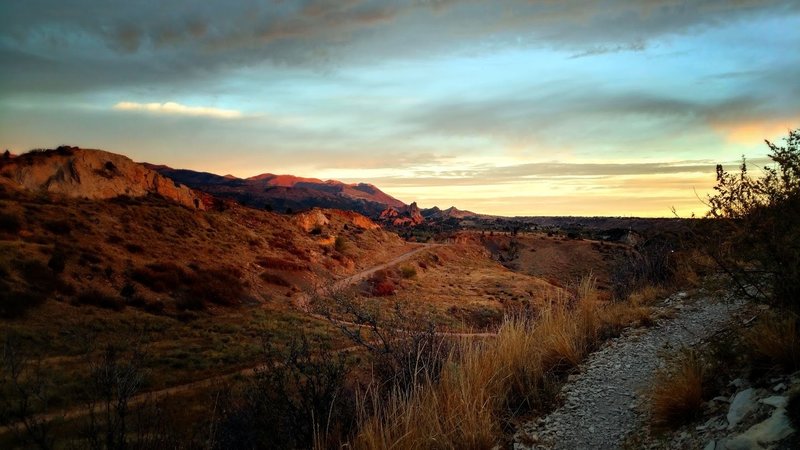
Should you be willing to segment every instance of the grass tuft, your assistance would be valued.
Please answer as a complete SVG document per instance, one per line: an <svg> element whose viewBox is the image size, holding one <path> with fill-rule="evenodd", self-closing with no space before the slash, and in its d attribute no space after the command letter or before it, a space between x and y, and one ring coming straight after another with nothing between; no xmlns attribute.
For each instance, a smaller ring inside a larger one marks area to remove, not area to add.
<svg viewBox="0 0 800 450"><path fill-rule="evenodd" d="M656 374L651 391L651 421L658 427L673 428L689 422L699 415L702 409L707 381L705 367L700 357L694 351L687 351L682 354L667 367Z"/></svg>
<svg viewBox="0 0 800 450"><path fill-rule="evenodd" d="M786 313L782 317L772 314L764 317L745 335L745 341L751 355L754 365L759 368L768 370L779 369L790 373L800 368L800 329L798 329L798 317L792 313Z"/></svg>

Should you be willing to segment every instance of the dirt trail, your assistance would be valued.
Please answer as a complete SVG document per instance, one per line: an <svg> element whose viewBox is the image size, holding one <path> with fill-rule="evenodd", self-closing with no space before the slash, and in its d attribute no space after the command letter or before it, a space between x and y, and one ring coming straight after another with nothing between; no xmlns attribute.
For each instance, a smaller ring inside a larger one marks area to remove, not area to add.
<svg viewBox="0 0 800 450"><path fill-rule="evenodd" d="M321 286L315 289L315 294L324 294L328 290L339 290L352 285L369 277L377 272L394 266L404 261L421 252L431 248L442 246L446 244L434 244L420 243L418 247L400 255L388 261L369 268L344 278L334 281L331 285ZM310 294L304 293L297 299L295 299L296 305L301 309L308 312L309 306ZM321 318L323 317L312 314L316 317Z"/></svg>
<svg viewBox="0 0 800 450"><path fill-rule="evenodd" d="M639 398L650 384L656 370L664 364L664 355L687 346L693 346L712 337L726 325L743 305L742 301L722 302L705 299L687 301L678 296L674 296L666 301L665 310L675 312L672 318L662 319L652 328L631 330L606 344L602 349L591 355L581 367L581 373L562 388L563 405L546 417L524 425L515 437L514 450L533 449L619 449L630 432L639 428L647 416L646 401Z"/></svg>
<svg viewBox="0 0 800 450"><path fill-rule="evenodd" d="M239 370L158 390L139 394L131 398L129 402L130 406L140 405L153 400L212 386L238 375L247 377L255 374L258 370L263 369L263 364ZM333 285L334 289L344 288L368 277L376 272L393 266L410 258L419 252L445 244L420 244L420 246L389 261L369 268L347 277L336 281ZM89 407L79 406L70 409L38 416L37 419L47 421L58 419L66 420L78 418L89 414ZM457 337L492 337L494 333L457 333L443 332L438 334ZM352 346L338 350L338 352L347 353L357 350L361 346ZM3 425L0 429L0 435L11 431L10 427ZM304 293L304 300L301 304L306 307L309 296ZM318 319L327 320L322 316L311 314ZM357 324L352 324L345 322L340 323L347 325L360 326ZM317 292L322 293L325 288L319 288Z"/></svg>

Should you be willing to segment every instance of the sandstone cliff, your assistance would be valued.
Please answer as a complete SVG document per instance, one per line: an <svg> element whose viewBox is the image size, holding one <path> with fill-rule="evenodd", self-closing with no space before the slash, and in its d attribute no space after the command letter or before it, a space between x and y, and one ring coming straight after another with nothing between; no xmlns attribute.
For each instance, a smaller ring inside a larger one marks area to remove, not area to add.
<svg viewBox="0 0 800 450"><path fill-rule="evenodd" d="M45 191L72 197L95 199L107 199L121 196L138 197L154 194L161 196L193 209L205 209L200 194L185 186L177 183L121 155L99 150L82 149L75 147L60 147L55 150L38 151L27 153L0 163L0 176L4 183L19 188L35 191Z"/></svg>

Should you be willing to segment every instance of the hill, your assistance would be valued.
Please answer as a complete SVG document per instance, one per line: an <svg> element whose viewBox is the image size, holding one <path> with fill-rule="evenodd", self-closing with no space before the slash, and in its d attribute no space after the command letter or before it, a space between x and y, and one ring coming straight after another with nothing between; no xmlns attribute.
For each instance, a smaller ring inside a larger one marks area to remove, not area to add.
<svg viewBox="0 0 800 450"><path fill-rule="evenodd" d="M32 152L4 161L0 167L1 239L4 244L0 265L4 295L1 314L13 317L37 302L52 299L70 303L94 302L116 310L128 306L170 315L225 306L268 302L289 306L303 290L325 279L341 277L394 256L408 246L401 239L360 214L348 211L315 209L296 215L281 215L228 203L221 209L205 208L204 194L183 186L121 155L95 150L64 147L54 150Z"/></svg>
<svg viewBox="0 0 800 450"><path fill-rule="evenodd" d="M124 156L100 150L92 150L63 146L55 150L35 151L0 161L0 182L14 188L19 188L35 191L55 193L75 198L106 199L122 196L141 197L148 195L158 195L190 208L205 209L200 195L187 187L174 182Z"/></svg>
<svg viewBox="0 0 800 450"><path fill-rule="evenodd" d="M314 207L350 210L371 217L377 217L387 208L406 208L405 204L370 184L364 183L349 184L333 180L324 181L313 178L305 178L288 175L278 175L267 173L244 179L230 176L222 176L210 173L181 169L175 169L165 166L146 164L151 169L178 182L213 195L234 200L244 205L278 212L306 210Z"/></svg>

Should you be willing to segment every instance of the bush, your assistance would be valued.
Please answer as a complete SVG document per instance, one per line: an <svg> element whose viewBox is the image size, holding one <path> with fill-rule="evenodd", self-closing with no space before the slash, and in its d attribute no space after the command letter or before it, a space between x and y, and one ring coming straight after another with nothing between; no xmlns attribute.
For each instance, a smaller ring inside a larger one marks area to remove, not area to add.
<svg viewBox="0 0 800 450"><path fill-rule="evenodd" d="M50 293L56 290L59 285L59 276L43 263L37 260L25 260L19 263L20 274L32 290L44 293Z"/></svg>
<svg viewBox="0 0 800 450"><path fill-rule="evenodd" d="M286 258L267 256L261 256L256 259L257 264L264 268L289 271L302 271L308 269L308 265L289 260Z"/></svg>
<svg viewBox="0 0 800 450"><path fill-rule="evenodd" d="M348 246L347 243L346 239L342 236L337 236L334 243L334 247L337 252L342 253L346 250Z"/></svg>
<svg viewBox="0 0 800 450"><path fill-rule="evenodd" d="M131 273L131 278L155 292L166 292L180 287L187 278L187 273L180 267L173 263L150 263L141 268L134 269Z"/></svg>
<svg viewBox="0 0 800 450"><path fill-rule="evenodd" d="M171 262L151 263L131 271L131 278L155 292L171 292L179 302L178 306L182 309L196 310L203 309L205 301L223 305L229 305L238 304L245 291L244 286L240 278L241 274L237 269L230 267L223 267L211 269L203 269L198 266L190 272Z"/></svg>
<svg viewBox="0 0 800 450"><path fill-rule="evenodd" d="M717 165L717 183L714 188L716 192L708 198L709 213L707 217L717 219L714 233L703 237L709 243L707 250L712 257L732 278L743 293L758 300L770 302L800 310L800 129L789 132L784 148L766 141L770 151L768 155L775 165L763 168L763 176L755 179L749 174L747 162L743 160L738 173L728 173L721 165Z"/></svg>
<svg viewBox="0 0 800 450"><path fill-rule="evenodd" d="M130 244L125 244L125 247L128 252L135 254L143 253L145 249L141 246L142 245L129 243Z"/></svg>
<svg viewBox="0 0 800 450"><path fill-rule="evenodd" d="M642 242L618 264L614 268L611 275L612 291L615 299L624 300L638 290L650 287L660 287L673 280L676 269L676 260L674 256L676 246L677 236L656 235Z"/></svg>
<svg viewBox="0 0 800 450"><path fill-rule="evenodd" d="M35 291L29 291L25 292L13 289L4 281L0 281L0 317L8 319L23 317L28 310L42 304L47 298L47 294Z"/></svg>
<svg viewBox="0 0 800 450"><path fill-rule="evenodd" d="M415 277L417 273L415 268L411 266L404 266L400 268L400 272L403 278L408 279L414 278Z"/></svg>
<svg viewBox="0 0 800 450"><path fill-rule="evenodd" d="M389 279L384 279L376 282L373 286L372 291L372 295L377 297L381 297L393 295L396 291L396 287L393 281Z"/></svg>
<svg viewBox="0 0 800 450"><path fill-rule="evenodd" d="M798 324L799 318L795 315L790 313L783 316L779 316L771 314L763 317L745 336L745 340L752 362L756 369L765 370L780 370L786 373L791 373L800 368L800 328Z"/></svg>
<svg viewBox="0 0 800 450"><path fill-rule="evenodd" d="M43 222L43 226L44 228L54 234L61 235L65 235L70 233L72 228L69 222L65 220L51 220Z"/></svg>
<svg viewBox="0 0 800 450"><path fill-rule="evenodd" d="M285 350L278 350L267 336L264 340L264 361L253 378L238 392L231 393L223 403L221 417L215 425L218 431L214 448L226 449L233 448L299 449L332 447L337 449L354 425L355 411L353 391L345 383L347 371L343 355L334 356L327 347L319 343L312 344L306 337L291 342Z"/></svg>
<svg viewBox="0 0 800 450"><path fill-rule="evenodd" d="M189 293L203 302L209 302L221 305L232 305L239 304L245 291L244 286L240 279L241 274L238 269L231 267L220 267L220 268L196 270L186 281Z"/></svg>
<svg viewBox="0 0 800 450"><path fill-rule="evenodd" d="M282 277L280 275L267 272L260 273L260 278L266 283L278 286L289 287L292 285L290 283Z"/></svg>
<svg viewBox="0 0 800 450"><path fill-rule="evenodd" d="M48 268L52 270L53 273L57 274L61 274L64 270L66 266L66 262L67 258L66 252L62 246L56 245L52 254L48 262Z"/></svg>
<svg viewBox="0 0 800 450"><path fill-rule="evenodd" d="M121 311L125 306L118 297L112 296L99 290L91 289L80 293L75 299L75 304L80 305L89 305L116 311Z"/></svg>
<svg viewBox="0 0 800 450"><path fill-rule="evenodd" d="M2 212L0 212L0 231L10 233L17 233L21 228L21 222L19 217L13 214Z"/></svg>

